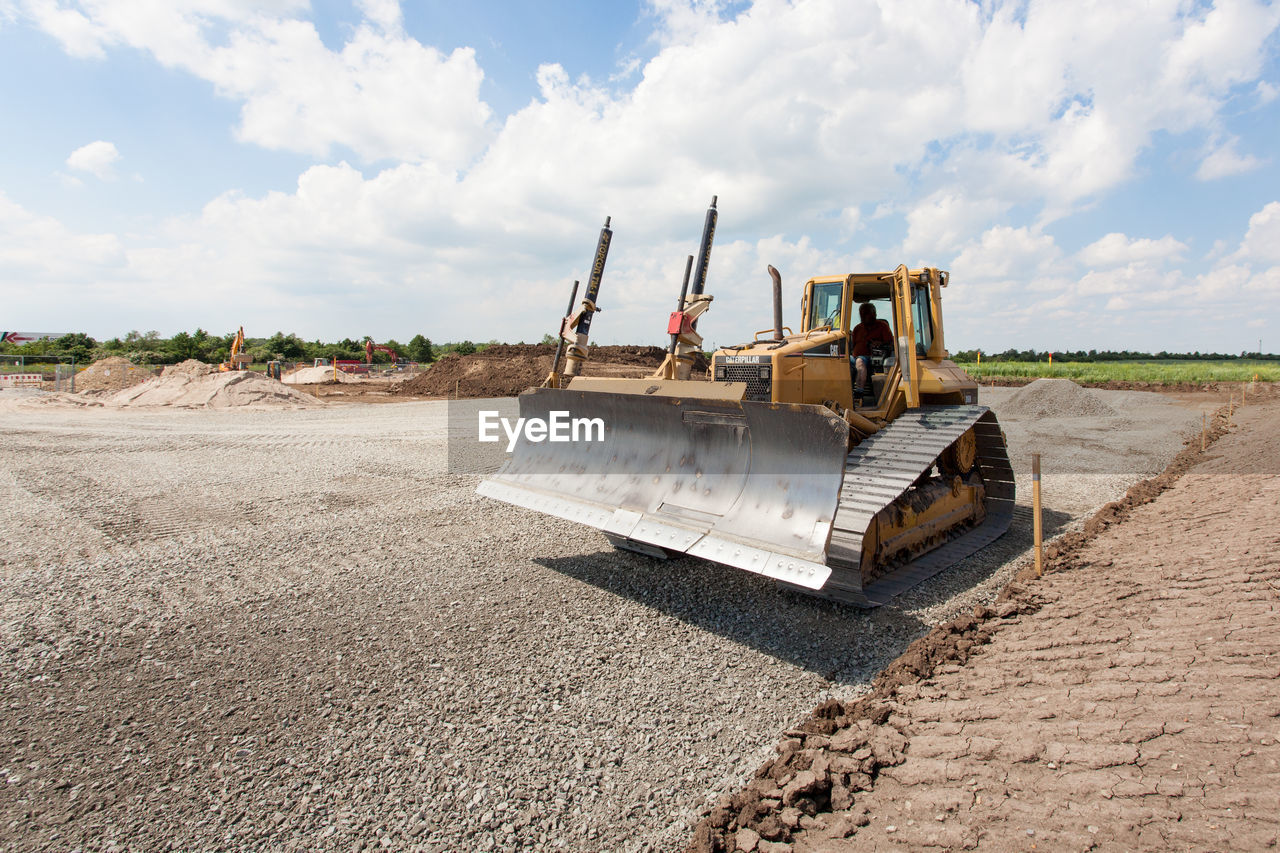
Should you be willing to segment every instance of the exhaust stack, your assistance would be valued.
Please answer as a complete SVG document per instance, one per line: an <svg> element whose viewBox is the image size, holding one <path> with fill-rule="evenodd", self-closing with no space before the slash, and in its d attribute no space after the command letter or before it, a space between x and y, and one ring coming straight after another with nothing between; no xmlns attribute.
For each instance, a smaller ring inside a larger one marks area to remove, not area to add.
<svg viewBox="0 0 1280 853"><path fill-rule="evenodd" d="M782 308L782 286L780 273L774 266L768 265L767 270L773 282L773 308L775 339L779 341L784 340L784 334Z"/></svg>

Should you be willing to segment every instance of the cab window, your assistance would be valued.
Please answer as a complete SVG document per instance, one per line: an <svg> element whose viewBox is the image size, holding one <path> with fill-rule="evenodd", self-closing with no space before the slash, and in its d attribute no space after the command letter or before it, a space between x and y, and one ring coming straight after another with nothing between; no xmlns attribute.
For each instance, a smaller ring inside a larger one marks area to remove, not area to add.
<svg viewBox="0 0 1280 853"><path fill-rule="evenodd" d="M812 330L825 326L830 326L837 330L843 327L841 315L844 281L839 282L819 283L813 284L813 294L808 321L808 329Z"/></svg>
<svg viewBox="0 0 1280 853"><path fill-rule="evenodd" d="M932 335L929 293L928 287L912 285L911 289L912 307L912 319L914 328L917 351L922 356L927 354L932 342Z"/></svg>

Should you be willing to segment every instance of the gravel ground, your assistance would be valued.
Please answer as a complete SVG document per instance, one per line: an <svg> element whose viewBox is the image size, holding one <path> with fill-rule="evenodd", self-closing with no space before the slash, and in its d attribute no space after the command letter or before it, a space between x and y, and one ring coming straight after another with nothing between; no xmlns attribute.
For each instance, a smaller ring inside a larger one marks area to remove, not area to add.
<svg viewBox="0 0 1280 853"><path fill-rule="evenodd" d="M477 497L476 477L445 473L445 403L406 403L290 411L61 410L0 413L0 496L9 510L0 541L0 838L6 848L337 848L663 850L679 847L704 802L738 786L772 752L779 732L828 696L852 696L929 626L991 597L1025 555L1030 523L1024 511L1000 543L885 608L863 613L779 590L760 577L687 558L661 563L610 549L600 533ZM1075 418L1005 423L1016 469L1025 475L1030 450L1044 448L1047 527L1058 531L1166 463L1200 413L1150 393L1099 392L1120 415L1105 421ZM984 401L996 408L1014 389L983 389Z"/></svg>

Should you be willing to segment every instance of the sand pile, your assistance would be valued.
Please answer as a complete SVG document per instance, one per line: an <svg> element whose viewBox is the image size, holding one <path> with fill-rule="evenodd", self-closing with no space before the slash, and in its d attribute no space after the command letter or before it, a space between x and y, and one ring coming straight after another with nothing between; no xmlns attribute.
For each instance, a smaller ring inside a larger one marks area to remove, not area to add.
<svg viewBox="0 0 1280 853"><path fill-rule="evenodd" d="M322 404L315 398L263 375L246 371L232 371L195 375L176 373L163 376L141 385L121 391L108 399L106 404L126 407L159 406L190 408L227 408L249 406L292 408Z"/></svg>
<svg viewBox="0 0 1280 853"><path fill-rule="evenodd" d="M335 381L335 369L331 366L314 366L301 368L283 377L283 382L287 384L317 384L337 382L342 383L357 383L364 380L340 370L336 371L337 377Z"/></svg>
<svg viewBox="0 0 1280 853"><path fill-rule="evenodd" d="M191 377L205 376L218 372L218 367L193 359L188 359L177 364L166 367L162 373L162 377L170 377L179 375Z"/></svg>
<svg viewBox="0 0 1280 853"><path fill-rule="evenodd" d="M999 410L999 414L1020 417L1036 418L1057 417L1099 417L1114 416L1118 413L1093 392L1080 386L1068 379L1041 378L1014 392Z"/></svg>
<svg viewBox="0 0 1280 853"><path fill-rule="evenodd" d="M517 395L528 388L540 385L550 371L555 351L555 345L513 345L502 344L490 346L478 353L465 356L450 355L435 363L426 373L402 382L396 389L396 394L452 397L456 393L463 398L497 397ZM623 375L610 367L627 366L638 368L629 375L644 375L645 368L658 368L666 354L665 349L654 346L611 346L590 347L590 356L584 367L583 376ZM695 376L707 370L706 358L699 357L694 366Z"/></svg>
<svg viewBox="0 0 1280 853"><path fill-rule="evenodd" d="M75 378L76 392L97 395L114 393L147 381L152 378L152 372L147 368L138 367L125 358L113 356L96 361L91 366L77 374Z"/></svg>
<svg viewBox="0 0 1280 853"><path fill-rule="evenodd" d="M0 389L0 411L16 411L45 408L79 409L97 407L102 407L103 403L98 400L76 394L46 391L26 388Z"/></svg>

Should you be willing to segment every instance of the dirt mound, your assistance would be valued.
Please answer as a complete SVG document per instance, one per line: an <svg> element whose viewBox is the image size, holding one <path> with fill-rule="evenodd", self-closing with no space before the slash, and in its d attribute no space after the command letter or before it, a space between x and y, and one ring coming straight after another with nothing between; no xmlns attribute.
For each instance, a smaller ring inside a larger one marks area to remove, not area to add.
<svg viewBox="0 0 1280 853"><path fill-rule="evenodd" d="M168 377L179 375L194 377L207 375L218 372L215 366L193 359L187 359L177 364L166 367L162 372L162 377Z"/></svg>
<svg viewBox="0 0 1280 853"><path fill-rule="evenodd" d="M97 395L114 393L147 381L152 378L152 373L149 369L136 366L126 358L114 356L98 360L75 376L76 392Z"/></svg>
<svg viewBox="0 0 1280 853"><path fill-rule="evenodd" d="M460 397L473 398L513 396L540 384L550 371L555 352L555 345L525 345L495 344L475 354L464 356L448 355L432 366L426 373L401 383L396 392L403 395ZM584 376L618 375L616 367L657 368L667 353L662 347L609 345L592 347L583 371ZM699 354L694 365L695 375L705 372L708 366L705 358Z"/></svg>
<svg viewBox="0 0 1280 853"><path fill-rule="evenodd" d="M292 385L303 384L344 383L358 383L364 380L340 370L335 372L333 366L314 366L301 368L283 377L283 383Z"/></svg>
<svg viewBox="0 0 1280 853"><path fill-rule="evenodd" d="M478 398L514 396L531 387L538 386L551 370L553 354L521 354L517 356L491 356L486 352L465 356L449 355L437 362L425 373L399 384L396 393L403 395L437 396Z"/></svg>
<svg viewBox="0 0 1280 853"><path fill-rule="evenodd" d="M177 373L160 377L146 383L119 392L107 400L108 405L127 407L162 406L186 408L227 408L249 406L292 408L321 404L318 399L261 374L244 371L198 375Z"/></svg>
<svg viewBox="0 0 1280 853"><path fill-rule="evenodd" d="M900 692L933 678L944 666L961 667L1017 616L1037 612L1044 602L1035 590L1034 566L1028 566L1006 586L993 607L979 606L971 613L939 625L913 643L876 678L869 693L853 701L829 700L818 707L797 727L786 732L775 757L765 762L740 792L723 796L698 824L686 849L687 853L718 853L734 849L736 839L756 836L790 842L797 822L787 822L787 789L792 789L790 805L806 807L806 813L832 819L832 812L846 812L848 835L868 821L851 808L863 793L873 789L881 768L901 763L909 741L892 718L901 713ZM1078 569L1081 552L1109 527L1129 518L1136 508L1153 501L1206 456L1195 439L1158 476L1135 484L1122 500L1102 506L1080 531L1066 533L1046 546L1045 574ZM1206 439L1211 443L1228 432L1227 409L1218 410ZM831 767L842 773L839 788L832 783ZM806 789L794 784L805 772Z"/></svg>
<svg viewBox="0 0 1280 853"><path fill-rule="evenodd" d="M1087 416L1094 417L1114 416L1118 413L1090 391L1067 379L1054 379L1042 378L1030 383L1014 393L1000 410L1001 414L1030 418Z"/></svg>

